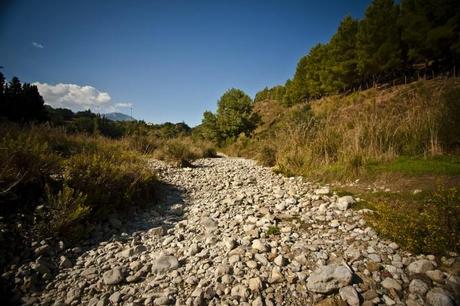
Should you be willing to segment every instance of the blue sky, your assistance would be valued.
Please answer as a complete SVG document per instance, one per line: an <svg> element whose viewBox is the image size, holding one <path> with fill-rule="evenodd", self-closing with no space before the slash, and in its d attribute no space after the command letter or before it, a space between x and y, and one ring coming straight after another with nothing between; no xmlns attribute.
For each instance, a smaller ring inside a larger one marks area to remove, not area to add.
<svg viewBox="0 0 460 306"><path fill-rule="evenodd" d="M342 18L348 14L359 18L363 16L369 0L291 1L138 1L107 0L103 1L18 0L2 2L0 9L0 63L7 78L18 76L22 81L39 84L39 88L48 103L75 109L91 107L94 111L116 110L129 114L132 103L134 117L156 123L168 121L175 122L183 121L192 126L200 123L203 111L216 109L217 100L228 89L234 87L242 89L252 97L264 87L282 84L293 75L298 60L316 43L328 41Z"/></svg>

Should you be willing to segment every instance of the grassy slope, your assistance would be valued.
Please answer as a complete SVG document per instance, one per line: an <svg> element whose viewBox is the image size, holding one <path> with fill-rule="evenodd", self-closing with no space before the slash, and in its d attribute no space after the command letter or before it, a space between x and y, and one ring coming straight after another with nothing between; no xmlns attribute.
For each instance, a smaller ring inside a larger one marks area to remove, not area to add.
<svg viewBox="0 0 460 306"><path fill-rule="evenodd" d="M302 175L311 179L333 184L343 193L353 194L363 199L357 208L367 207L377 211L367 219L381 234L394 240L412 251L434 253L442 253L448 250L460 250L460 196L458 191L460 184L460 158L458 151L460 124L460 79L423 81L382 90L372 89L343 96L333 96L310 102L309 106L299 105L285 109L276 101L267 101L256 103L253 109L261 115L262 122L251 139L240 139L227 149L227 153L255 158L267 165L275 165L274 169L288 175Z"/></svg>

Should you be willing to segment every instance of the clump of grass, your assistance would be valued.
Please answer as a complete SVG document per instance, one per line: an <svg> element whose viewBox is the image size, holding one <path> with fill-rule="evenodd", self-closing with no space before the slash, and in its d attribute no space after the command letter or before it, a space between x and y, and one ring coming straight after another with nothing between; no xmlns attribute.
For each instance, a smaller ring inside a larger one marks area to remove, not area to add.
<svg viewBox="0 0 460 306"><path fill-rule="evenodd" d="M272 167L275 166L276 162L276 149L271 146L265 145L260 149L258 153L257 160L264 166Z"/></svg>
<svg viewBox="0 0 460 306"><path fill-rule="evenodd" d="M272 235L278 235L280 234L280 230L279 227L275 226L269 226L268 230L267 231L267 235L271 236Z"/></svg>

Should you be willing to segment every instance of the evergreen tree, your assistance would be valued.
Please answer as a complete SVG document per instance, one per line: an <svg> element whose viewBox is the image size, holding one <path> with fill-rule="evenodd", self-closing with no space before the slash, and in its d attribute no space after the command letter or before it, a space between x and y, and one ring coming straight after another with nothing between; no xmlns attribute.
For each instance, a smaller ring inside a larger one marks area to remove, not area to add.
<svg viewBox="0 0 460 306"><path fill-rule="evenodd" d="M331 69L331 82L333 82L333 88L337 91L352 87L357 82L358 76L356 54L356 37L358 30L358 21L347 15L342 21L336 33L332 38L329 44L331 54L330 58L332 62Z"/></svg>
<svg viewBox="0 0 460 306"><path fill-rule="evenodd" d="M374 82L383 79L387 76L393 74L397 70L401 68L401 49L399 29L397 23L399 14L399 10L398 6L394 4L393 0L374 0L366 10L364 19L359 22L357 36L357 57L358 61L357 66L359 73L366 79L370 79Z"/></svg>

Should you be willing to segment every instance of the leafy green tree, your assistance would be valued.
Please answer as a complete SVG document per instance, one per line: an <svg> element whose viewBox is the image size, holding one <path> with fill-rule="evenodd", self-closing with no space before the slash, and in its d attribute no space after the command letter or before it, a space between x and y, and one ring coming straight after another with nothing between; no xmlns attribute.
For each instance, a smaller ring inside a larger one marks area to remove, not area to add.
<svg viewBox="0 0 460 306"><path fill-rule="evenodd" d="M207 139L211 140L215 142L219 142L220 141L219 132L217 126L217 119L215 115L211 112L209 111L205 111L203 115L202 123L200 127L200 131L204 138Z"/></svg>
<svg viewBox="0 0 460 306"><path fill-rule="evenodd" d="M400 37L398 25L399 7L394 4L393 0L374 0L366 10L364 19L360 21L357 34L357 56L358 60L357 67L360 74L366 79L371 79L375 82L394 72L400 68L402 63Z"/></svg>
<svg viewBox="0 0 460 306"><path fill-rule="evenodd" d="M241 90L233 88L224 93L218 102L218 107L216 115L216 124L221 138L226 139L236 137L242 133L249 135L256 126L257 124L257 119L252 111L252 101L250 97Z"/></svg>
<svg viewBox="0 0 460 306"><path fill-rule="evenodd" d="M251 98L241 90L233 88L224 93L218 101L218 107L216 115L209 111L204 112L202 122L199 128L202 136L221 144L227 141L231 141L241 134L250 135L257 125L260 119L258 115L252 112L253 107Z"/></svg>

